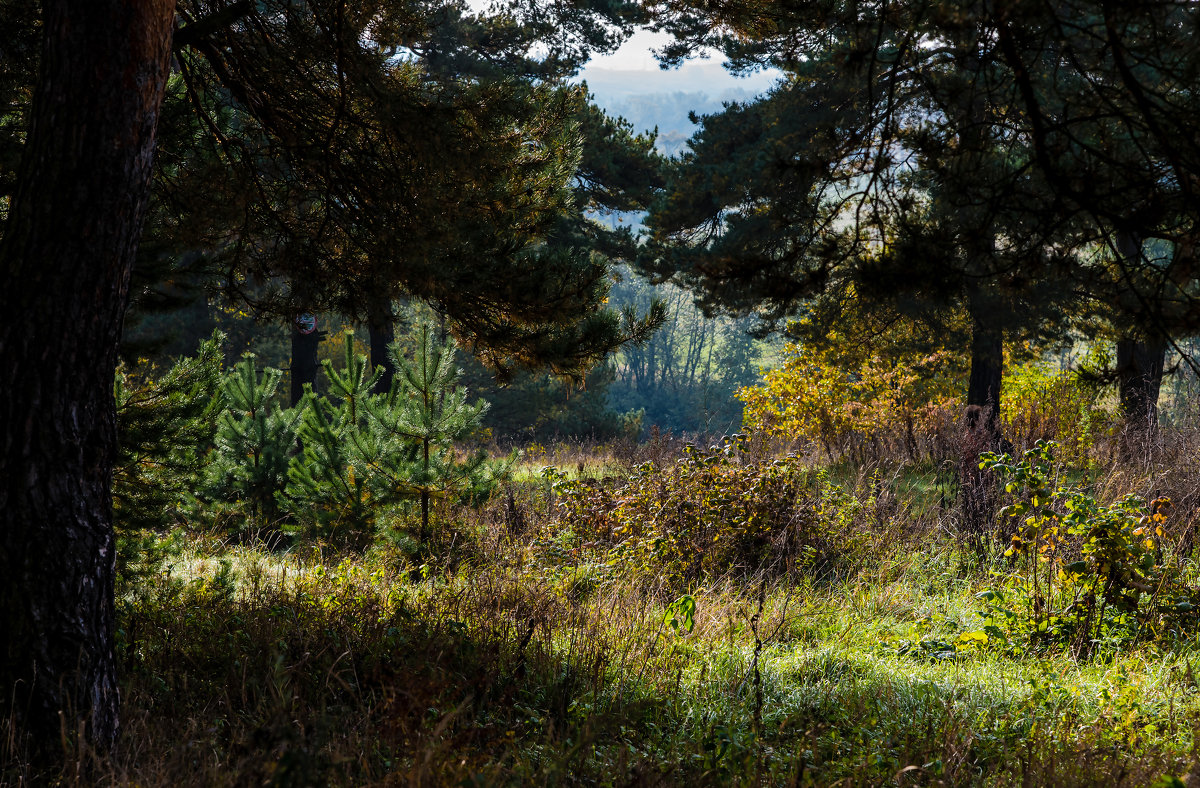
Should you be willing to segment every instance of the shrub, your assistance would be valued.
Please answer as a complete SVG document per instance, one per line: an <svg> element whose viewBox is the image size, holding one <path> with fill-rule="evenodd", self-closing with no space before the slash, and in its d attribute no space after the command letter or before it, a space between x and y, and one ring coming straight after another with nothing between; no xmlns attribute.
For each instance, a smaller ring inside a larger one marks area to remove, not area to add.
<svg viewBox="0 0 1200 788"><path fill-rule="evenodd" d="M1006 455L984 454L982 465L996 472L1015 501L1000 511L1017 526L1006 555L1016 568L998 588L979 595L986 602L984 633L1006 643L1039 647L1067 647L1084 656L1103 644L1176 637L1193 632L1200 621L1200 590L1185 583L1167 548L1166 521L1172 505L1168 498L1146 502L1133 494L1106 505L1089 492L1063 483L1053 442L1040 441L1017 462Z"/></svg>
<svg viewBox="0 0 1200 788"><path fill-rule="evenodd" d="M938 429L942 409L954 405L959 385L951 358L945 352L928 355L906 354L899 360L871 354L847 368L836 346L822 350L806 344L790 344L785 347L783 366L765 372L761 384L740 389L737 396L745 403L743 420L744 428L817 444L832 458L848 456L860 462L869 457L877 458L885 452L898 449L914 462L923 449L917 436Z"/></svg>
<svg viewBox="0 0 1200 788"><path fill-rule="evenodd" d="M822 473L805 468L794 455L769 461L749 457L749 437L739 434L705 450L689 445L675 464L661 467L653 461L637 466L628 477L614 484L558 477L556 484L566 521L581 540L608 548L612 561L639 575L663 580L670 587L689 586L704 577L732 572L746 574L758 572L827 571L853 555L859 539L851 534L859 503Z"/></svg>
<svg viewBox="0 0 1200 788"><path fill-rule="evenodd" d="M1104 365L1104 359L1097 360L1088 357L1078 369L1056 369L1046 362L1033 362L1010 367L1003 381L1005 405L1000 415L1004 434L1018 450L1031 449L1040 440L1056 442L1058 458L1077 466L1086 465L1097 437L1103 434L1114 421L1114 414L1102 406L1100 387L1089 381L1095 376L1087 371L1097 363Z"/></svg>

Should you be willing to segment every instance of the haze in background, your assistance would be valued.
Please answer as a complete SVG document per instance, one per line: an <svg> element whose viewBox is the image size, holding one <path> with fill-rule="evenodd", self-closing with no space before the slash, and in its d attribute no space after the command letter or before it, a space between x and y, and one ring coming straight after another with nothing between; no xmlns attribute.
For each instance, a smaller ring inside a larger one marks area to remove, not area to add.
<svg viewBox="0 0 1200 788"><path fill-rule="evenodd" d="M724 58L719 56L687 62L679 68L663 70L652 53L668 41L669 35L642 30L636 33L615 53L593 59L580 75L599 105L611 114L627 118L637 130L659 129L658 148L665 153L675 155L681 151L696 127L689 119L689 112L703 115L719 111L725 102L748 101L768 89L781 76L775 71L760 72L741 78L732 75L723 67Z"/></svg>
<svg viewBox="0 0 1200 788"><path fill-rule="evenodd" d="M653 53L671 38L666 34L639 30L616 52L593 59L582 71L579 78L586 83L596 102L610 114L625 117L640 131L658 128L658 148L665 153L677 156L697 127L689 119L689 112L702 115L720 111L725 102L748 101L768 89L781 75L776 71L759 72L743 78L735 77L723 68L724 57L714 52L711 58L691 60L678 68L665 70L660 67ZM488 0L468 0L467 4L474 12L487 9Z"/></svg>

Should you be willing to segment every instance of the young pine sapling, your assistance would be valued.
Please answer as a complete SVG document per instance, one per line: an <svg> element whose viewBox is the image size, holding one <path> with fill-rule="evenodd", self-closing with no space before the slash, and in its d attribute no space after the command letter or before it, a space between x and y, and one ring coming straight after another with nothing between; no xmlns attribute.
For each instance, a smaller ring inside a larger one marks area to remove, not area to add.
<svg viewBox="0 0 1200 788"><path fill-rule="evenodd" d="M397 369L392 390L384 399L366 401L367 406L383 433L409 441L415 450L413 456L394 455L383 458L379 470L400 493L420 500L422 537L429 537L430 506L433 498L454 498L477 502L491 493L507 465L488 461L486 453L480 449L465 457L457 456L454 445L479 429L488 404L481 400L469 405L466 388L457 385L462 371L455 366L456 342L451 338L438 343L432 325L422 324L416 328L415 356L411 360L402 353L397 343L389 347Z"/></svg>

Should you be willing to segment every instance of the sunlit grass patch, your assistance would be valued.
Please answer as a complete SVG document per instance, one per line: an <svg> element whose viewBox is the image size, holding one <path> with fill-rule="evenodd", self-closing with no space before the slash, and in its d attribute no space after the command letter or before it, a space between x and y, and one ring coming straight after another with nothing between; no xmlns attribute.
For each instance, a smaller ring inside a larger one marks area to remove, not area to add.
<svg viewBox="0 0 1200 788"><path fill-rule="evenodd" d="M960 539L934 488L913 491L920 478L874 468L822 470L794 457L759 457L733 440L714 449L694 449L670 465L625 466L614 480L556 472L509 485L482 510L438 510L439 528L427 542L406 541L401 527L364 552L313 540L259 541L190 533L154 537L160 549L117 599L127 735L121 754L101 764L100 781L111 784L564 785L1145 785L1192 772L1200 703L1194 663L1200 663L1196 633L1113 640L1087 654L1036 640L1001 644L986 631L987 593L1019 571L992 543ZM739 518L746 511L768 525L751 533ZM667 550L657 543L678 528L690 529ZM1182 579L1193 582L1195 563L1180 561Z"/></svg>

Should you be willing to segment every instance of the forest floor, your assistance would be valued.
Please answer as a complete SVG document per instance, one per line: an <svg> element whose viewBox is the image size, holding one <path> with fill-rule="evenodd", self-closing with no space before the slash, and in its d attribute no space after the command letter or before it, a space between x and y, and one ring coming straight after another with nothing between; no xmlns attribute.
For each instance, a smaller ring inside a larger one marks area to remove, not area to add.
<svg viewBox="0 0 1200 788"><path fill-rule="evenodd" d="M64 775L36 775L10 765L0 779L13 784L218 785L1098 785L1195 785L1200 768L1200 641L1186 628L1122 637L1120 627L1098 628L1086 647L987 628L995 589L1013 589L1025 570L1003 555L1004 542L964 538L937 471L843 467L791 476L779 459L754 461L713 451L640 463L556 458L574 474L527 471L481 511L445 514L437 533L417 548L410 537L383 539L363 553L295 540L285 550L211 534L179 533L162 539L166 556L123 584L119 604L124 730L119 753L97 760L81 746ZM739 499L785 500L776 482L786 476L809 497L777 531L749 529L765 512L737 508ZM696 499L670 516L699 518L707 529L682 544L649 527L691 494ZM1175 576L1195 579L1195 564L1180 552Z"/></svg>

